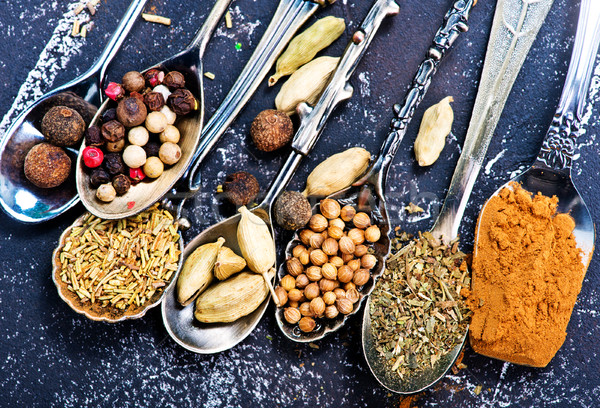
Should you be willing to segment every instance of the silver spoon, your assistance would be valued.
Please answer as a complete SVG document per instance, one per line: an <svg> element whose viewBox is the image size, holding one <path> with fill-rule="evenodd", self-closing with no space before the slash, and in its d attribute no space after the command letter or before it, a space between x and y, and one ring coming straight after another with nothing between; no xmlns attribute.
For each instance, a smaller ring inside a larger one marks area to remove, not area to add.
<svg viewBox="0 0 600 408"><path fill-rule="evenodd" d="M181 135L179 143L182 152L180 160L172 166L164 171L160 178L151 182L142 182L133 187L125 194L117 197L109 203L102 202L95 197L96 189L91 187L89 175L84 166L81 152L86 147L82 143L76 166L76 178L77 190L82 202L88 211L100 218L107 219L125 218L144 210L156 202L170 190L183 174L190 163L199 141L203 125L204 113L203 68L202 60L207 45L221 17L225 12L232 0L217 0L202 26L198 31L188 46L181 52L149 68L158 68L165 71L175 70L181 72L185 78L186 88L198 98L200 105L197 111L184 117L178 118L176 125ZM93 122L99 121L102 114L105 110L114 105L113 101L107 99L99 109Z"/></svg>
<svg viewBox="0 0 600 408"><path fill-rule="evenodd" d="M393 0L378 0L370 11L363 24L357 31L346 49L330 82L317 104L312 109L305 104L299 108L301 119L300 127L295 136L292 146L294 150L288 158L274 180L260 205L251 211L263 219L269 226L272 235L275 239L274 230L271 223L271 211L273 203L292 178L303 157L309 153L317 141L331 113L340 102L351 97L353 89L348 81L375 34L385 16L398 13L399 8ZM252 313L229 324L204 324L194 320L194 303L182 308L177 301L175 290L172 285L166 291L162 306L163 321L168 332L177 343L191 351L205 354L219 352L233 347L249 335L259 322L269 303L269 297ZM237 214L210 227L196 237L187 245L182 256L183 262L198 246L215 241L220 237L226 239L225 244L237 253L241 254L237 241L237 227L241 215Z"/></svg>
<svg viewBox="0 0 600 408"><path fill-rule="evenodd" d="M43 115L58 99L63 100L60 94L67 92L74 93L93 105L99 106L103 99L101 91L105 77L105 71L133 26L147 0L133 0L99 58L86 72L77 78L47 93L36 100L15 119L2 138L0 145L0 205L8 215L19 221L27 223L39 223L53 218L74 206L78 201L73 174L59 187L51 189L39 189L26 180L23 173L23 164L25 156L32 146L45 140L39 129ZM73 163L77 154L75 150L67 149Z"/></svg>
<svg viewBox="0 0 600 408"><path fill-rule="evenodd" d="M445 200L439 215L431 231L436 236L448 241L458 236L458 229L473 186L483 162L491 138L513 83L553 1L545 0L534 2L524 2L520 0L499 0L497 7L478 92L469 129ZM372 373L383 386L395 392L406 394L419 392L429 387L441 379L453 365L466 341L467 331L453 350L444 356L430 369L424 370L403 380L389 369L375 348L371 328L369 305L368 303L363 318L363 350ZM511 11L508 18L505 13L505 8Z"/></svg>

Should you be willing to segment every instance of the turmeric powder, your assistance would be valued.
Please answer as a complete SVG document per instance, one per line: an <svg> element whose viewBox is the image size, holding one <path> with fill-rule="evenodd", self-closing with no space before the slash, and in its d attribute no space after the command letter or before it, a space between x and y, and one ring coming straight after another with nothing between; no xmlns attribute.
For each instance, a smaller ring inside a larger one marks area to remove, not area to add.
<svg viewBox="0 0 600 408"><path fill-rule="evenodd" d="M467 302L473 313L470 329L470 344L477 353L518 364L544 368L561 347L566 337L566 329L587 269L582 262L582 250L577 248L573 232L576 223L570 215L556 212L558 198L543 196L540 192L534 196L515 182L490 199L478 221L472 271L472 291Z"/></svg>

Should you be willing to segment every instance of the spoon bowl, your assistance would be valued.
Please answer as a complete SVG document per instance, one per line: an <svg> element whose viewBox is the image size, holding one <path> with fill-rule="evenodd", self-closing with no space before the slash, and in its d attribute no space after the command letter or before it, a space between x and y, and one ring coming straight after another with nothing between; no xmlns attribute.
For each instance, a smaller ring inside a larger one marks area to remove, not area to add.
<svg viewBox="0 0 600 408"><path fill-rule="evenodd" d="M142 10L147 0L136 0L132 2L99 58L84 74L35 100L28 108L19 115L7 130L0 144L0 205L8 215L19 221L27 223L39 223L54 218L75 205L78 201L73 170L67 180L59 187L48 189L38 188L26 179L23 170L23 164L28 151L35 145L44 141L44 137L40 131L42 118L51 107L59 104L68 106L78 111L82 116L86 123L90 122L102 100L101 91L106 69L135 22L138 15ZM76 161L77 151L71 148L66 149L72 163Z"/></svg>

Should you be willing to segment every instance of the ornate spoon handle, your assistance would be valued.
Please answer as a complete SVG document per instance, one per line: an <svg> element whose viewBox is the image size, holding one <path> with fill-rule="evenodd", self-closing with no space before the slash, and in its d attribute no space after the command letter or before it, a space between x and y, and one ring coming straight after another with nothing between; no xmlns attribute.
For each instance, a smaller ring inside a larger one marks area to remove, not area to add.
<svg viewBox="0 0 600 408"><path fill-rule="evenodd" d="M600 2L593 0L582 0L574 46L564 86L558 106L535 164L540 167L545 165L555 170L570 172L576 145L576 140L580 132L580 122L590 83L600 39Z"/></svg>

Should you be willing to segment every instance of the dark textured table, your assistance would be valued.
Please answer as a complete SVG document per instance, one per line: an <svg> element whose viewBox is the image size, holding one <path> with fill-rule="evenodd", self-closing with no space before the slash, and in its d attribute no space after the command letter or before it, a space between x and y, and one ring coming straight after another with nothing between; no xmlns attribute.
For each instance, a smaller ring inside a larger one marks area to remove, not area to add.
<svg viewBox="0 0 600 408"><path fill-rule="evenodd" d="M291 342L278 332L271 305L257 329L242 344L216 355L196 355L180 347L166 334L158 307L141 319L113 325L93 322L75 313L60 299L51 278L51 253L61 232L84 210L81 204L57 219L38 226L19 224L0 212L0 406L119 406L123 407L186 406L223 407L320 406L400 406L402 399L379 386L368 370L360 347L360 318L355 315L343 329L312 346ZM467 368L448 376L431 390L417 396L417 407L593 407L600 401L600 293L600 265L597 256L591 263L561 350L545 369L519 367L476 355L467 345L463 362ZM375 154L389 129L393 103L400 101L451 0L402 0L400 15L387 21L352 79L356 91L352 99L336 111L312 154L303 162L290 188L301 189L306 176L322 158L351 146L363 146ZM2 88L0 135L28 100L82 73L98 55L126 8L126 1L101 2L93 19L94 26L86 39L68 37L72 16L65 2L23 0L16 2L0 1L0 84ZM488 157L477 182L461 228L465 250L471 250L475 219L483 202L496 188L533 161L552 117L566 73L578 12L578 2L556 0L516 83L489 149ZM442 65L416 117L420 118L424 109L448 95L455 96L453 135L435 166L423 170L416 165L411 151L419 120L414 120L391 169L387 192L394 223L410 231L429 227L435 218L460 152L476 91L494 10L494 0L481 0L472 13L469 32L461 37ZM248 140L249 123L260 110L271 107L278 88L268 89L263 83L250 103L206 160L203 171L203 192L188 205L194 227L183 235L188 240L213 222L231 214L213 192L229 171L249 170L259 178L263 193L288 153L284 150L270 155L257 151ZM222 23L209 46L204 70L216 73L215 81L205 80L207 117L215 110L252 52L276 7L276 0L237 0L232 7L234 27L228 31ZM171 27L138 22L109 73L115 80L128 70L146 67L181 49L204 20L212 1L150 1L146 9L173 18ZM600 127L598 112L600 73L597 69L585 117L579 157L573 170L574 179L596 220L600 212L598 181L600 170L596 134ZM324 52L328 55L340 55L354 28L362 21L372 1L338 0L337 4L318 13L317 17L332 14L346 18L348 28L343 37ZM412 200L428 210L421 220L408 217L401 208Z"/></svg>

